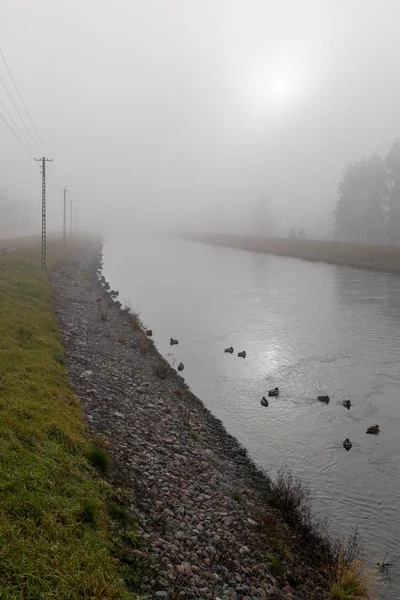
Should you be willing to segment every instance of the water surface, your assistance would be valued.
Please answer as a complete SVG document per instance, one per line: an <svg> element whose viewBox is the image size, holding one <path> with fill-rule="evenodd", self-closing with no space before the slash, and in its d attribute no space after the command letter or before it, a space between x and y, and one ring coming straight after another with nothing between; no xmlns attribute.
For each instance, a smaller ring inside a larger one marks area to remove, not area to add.
<svg viewBox="0 0 400 600"><path fill-rule="evenodd" d="M193 391L242 443L257 463L274 474L279 466L286 465L311 486L316 511L328 518L334 532L348 534L350 526L357 525L375 562L381 561L388 550L393 559L398 555L400 535L400 516L398 510L400 491L400 277L231 249L160 237L134 238L127 240L111 239L104 244L104 272L112 287L119 290L121 302L129 301L153 330L156 347L174 363L184 362L184 376ZM382 597L393 600L400 598L399 569L393 568ZM279 398L271 400L268 409L260 406L260 398L275 385L282 389ZM376 423L382 428L379 436L366 435L366 428ZM328 405L320 404L315 397L326 392L332 398ZM341 445L347 436L354 447L347 453ZM179 346L169 347L169 337L179 338ZM353 405L349 411L342 406L343 399L350 399ZM235 355L223 353L224 348L233 345ZM248 354L244 360L236 356L243 348Z"/></svg>

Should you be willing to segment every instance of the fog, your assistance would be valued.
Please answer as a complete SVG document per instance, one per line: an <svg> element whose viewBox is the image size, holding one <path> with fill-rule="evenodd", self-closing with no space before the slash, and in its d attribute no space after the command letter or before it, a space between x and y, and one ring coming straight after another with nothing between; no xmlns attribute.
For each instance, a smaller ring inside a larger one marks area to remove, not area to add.
<svg viewBox="0 0 400 600"><path fill-rule="evenodd" d="M253 206L264 201L275 235L286 235L289 227L305 227L309 236L330 237L339 180L348 162L376 152L384 153L400 133L400 86L397 75L400 68L400 39L398 35L400 4L397 0L282 0L276 3L265 0L93 0L61 2L46 0L3 0L0 27L0 46L45 147L37 137L13 87L5 64L0 55L0 74L35 139L35 157L45 155L55 161L48 165L48 227L60 229L62 221L62 187L67 184L76 210L76 228L100 230L108 234L146 228L251 232L254 224ZM40 168L0 120L0 198L7 198L7 209L0 213L0 236L12 231L4 220L14 210L21 218L21 233L39 230L41 193ZM0 99L27 135L0 81ZM0 111L9 122L8 115L0 103Z"/></svg>

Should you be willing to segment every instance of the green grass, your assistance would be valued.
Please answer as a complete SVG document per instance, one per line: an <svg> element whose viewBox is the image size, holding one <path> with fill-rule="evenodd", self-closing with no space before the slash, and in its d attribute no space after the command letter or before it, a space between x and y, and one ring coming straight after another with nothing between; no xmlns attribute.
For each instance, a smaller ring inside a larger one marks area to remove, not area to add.
<svg viewBox="0 0 400 600"><path fill-rule="evenodd" d="M129 543L119 537L119 526L110 516L109 503L114 491L110 484L100 478L97 469L108 473L109 463L86 435L80 406L69 387L64 366L63 354L53 310L53 301L46 276L40 272L39 248L27 248L0 257L0 597L10 599L126 599L135 597L128 589L138 585L137 571L122 569L117 554L138 543L135 531L131 528ZM57 247L49 256L49 263L63 255Z"/></svg>

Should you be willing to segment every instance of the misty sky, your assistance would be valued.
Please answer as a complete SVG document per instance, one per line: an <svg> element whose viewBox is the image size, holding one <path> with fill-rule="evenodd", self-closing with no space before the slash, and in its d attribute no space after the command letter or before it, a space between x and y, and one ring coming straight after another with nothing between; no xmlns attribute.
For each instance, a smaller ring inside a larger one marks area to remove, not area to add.
<svg viewBox="0 0 400 600"><path fill-rule="evenodd" d="M79 225L106 229L152 224L156 227L234 229L245 227L247 210L259 195L269 195L277 227L305 226L312 235L329 231L337 184L346 163L377 151L383 154L400 134L400 35L400 1L394 0L176 0L3 0L0 27L0 45L55 167L49 167L48 204L51 224L61 224L61 186L68 185L78 208ZM40 208L40 178L38 166L25 153L0 121L0 188L7 188L10 195ZM17 100L4 64L0 59L0 75ZM13 111L0 82L0 99Z"/></svg>

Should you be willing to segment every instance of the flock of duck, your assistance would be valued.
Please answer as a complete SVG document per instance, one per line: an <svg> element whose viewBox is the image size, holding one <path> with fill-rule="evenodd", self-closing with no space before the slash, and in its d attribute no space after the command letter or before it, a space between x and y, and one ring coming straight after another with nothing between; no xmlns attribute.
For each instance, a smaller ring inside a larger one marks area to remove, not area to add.
<svg viewBox="0 0 400 600"><path fill-rule="evenodd" d="M373 425L368 428L366 432L368 434L372 434L376 435L379 434L380 429L379 425ZM280 388L276 387L268 391L268 397L279 397L279 389ZM328 404L331 398L327 395L321 395L317 396L317 400L326 404ZM348 437L343 441L343 447L348 451L352 448L352 444ZM263 396L260 402L261 406L268 407L269 405L268 399ZM351 400L343 400L342 405L349 410L351 406ZM225 349L225 353L233 354L234 350L233 346ZM245 351L238 352L238 356L244 358L247 356Z"/></svg>
<svg viewBox="0 0 400 600"><path fill-rule="evenodd" d="M367 429L366 433L376 435L381 431L379 425L373 425ZM279 388L275 387L268 391L268 397L278 397L280 392ZM323 403L328 404L331 398L327 395L317 396L317 400ZM348 451L352 448L352 444L348 437L343 441L343 447ZM267 398L264 395L259 403L264 407L268 407L269 403ZM350 400L343 400L342 405L349 410L352 404ZM225 353L233 354L235 349L231 346L224 350ZM246 358L246 351L245 350L238 352L237 357ZM170 338L170 344L171 346L179 344L179 341L173 338ZM180 362L177 368L180 373L184 368L184 364ZM151 337L152 335L152 331L147 329L146 334Z"/></svg>
<svg viewBox="0 0 400 600"><path fill-rule="evenodd" d="M120 302L115 301L120 292L110 289L110 284L106 281L105 277L101 275L101 271L99 269L98 274L101 283L108 292L117 305L122 306ZM379 425L373 425L367 429L366 433L375 435L379 434L380 430ZM268 391L268 397L279 397L279 388L276 387ZM318 401L328 404L330 400L329 395L321 395L317 397ZM348 437L343 441L343 447L348 451L352 448L352 444ZM351 404L351 400L343 400L342 405L350 411ZM266 407L270 406L268 400L263 396L260 402L262 406ZM224 350L225 353L233 354L235 349L231 346ZM170 337L170 344L171 346L179 344L178 340ZM181 373L184 369L184 365L181 361L178 365L177 370ZM246 358L246 350L238 352L238 357ZM145 333L150 337L152 337L153 333L149 328ZM97 298L97 302L101 302L101 298Z"/></svg>
<svg viewBox="0 0 400 600"><path fill-rule="evenodd" d="M171 346L179 344L179 341L173 338L170 338L170 344ZM180 372L184 370L184 365L181 361L178 365L177 370Z"/></svg>

